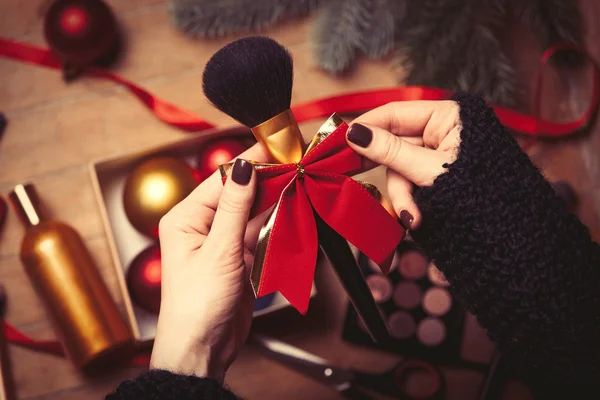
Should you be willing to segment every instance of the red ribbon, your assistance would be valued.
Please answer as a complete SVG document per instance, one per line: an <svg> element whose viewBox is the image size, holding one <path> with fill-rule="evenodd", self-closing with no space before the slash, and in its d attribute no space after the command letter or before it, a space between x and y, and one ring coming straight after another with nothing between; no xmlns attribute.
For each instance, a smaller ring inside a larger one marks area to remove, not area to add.
<svg viewBox="0 0 600 400"><path fill-rule="evenodd" d="M46 340L36 340L32 339L9 324L4 321L3 325L5 336L7 341L25 348L58 356L65 357L65 353L62 346L58 341ZM138 353L131 361L129 365L134 366L142 366L140 367L148 366L150 359L150 352L148 351Z"/></svg>
<svg viewBox="0 0 600 400"><path fill-rule="evenodd" d="M403 231L397 222L364 187L348 176L359 172L362 158L348 146L345 137L348 125L343 122L327 137L310 151L296 164L284 164L257 169L258 185L251 217L258 215L277 203L273 226L268 240L257 298L278 291L303 315L307 311L317 257L318 241L314 211L334 230L377 263L382 263L394 250L403 236Z"/></svg>
<svg viewBox="0 0 600 400"><path fill-rule="evenodd" d="M431 100L448 99L452 93L441 89L418 86L406 86L404 87L357 92L316 100L294 106L292 110L297 121L301 122L317 118L326 117L335 112L339 114L362 112L394 101ZM492 105L501 122L513 131L532 136L558 137L571 134L586 127L598 107L600 96L600 80L597 66L591 59L594 69L592 87L592 96L589 106L581 116L569 122L554 122L540 119L538 115L528 115L500 106ZM164 122L187 131L197 131L215 127L210 123L190 112L158 98L142 88L113 73L97 68L90 68L85 72L90 76L108 79L124 86L160 119ZM0 55L9 58L53 69L61 69L61 62L50 50L6 39L0 38ZM556 53L567 50L577 51L589 58L583 49L573 44L559 43L548 48L541 57L536 89L536 111L541 100L541 84L544 68Z"/></svg>
<svg viewBox="0 0 600 400"><path fill-rule="evenodd" d="M293 112L298 122L328 116L334 112L342 113L356 113L377 107L387 103L396 101L448 99L450 92L440 89L416 86L351 93L312 101L293 107ZM597 65L592 61L594 67L592 99L588 108L581 116L572 121L559 123L540 119L537 112L532 116L506 108L492 105L502 123L510 129L535 138L539 136L557 137L571 134L586 127L598 107L600 95L599 75ZM85 73L90 76L108 79L125 87L162 121L187 131L199 131L215 127L198 116L159 98L142 88L113 73L97 68L89 68ZM0 37L0 55L15 60L54 69L61 69L62 62L49 50L35 46L6 39ZM63 354L58 342L33 340L5 323L8 341L29 348L54 354ZM555 54L563 50L576 50L587 56L581 48L570 44L557 44L545 51L540 61L540 69L536 91L535 110L539 110L541 83L543 76L543 68ZM277 200L270 197L275 193L296 193L295 197L305 205L303 189L308 199L306 181L298 189L298 180L289 176L294 185L283 185L280 192L269 190L264 190L265 201L272 204ZM271 180L263 178L273 186L281 178L284 182L293 171L282 172L283 175L275 176ZM319 189L328 187L327 177L319 174L320 185ZM314 178L308 178L313 180L308 185L315 189ZM147 354L141 362L147 364ZM305 206L303 211L311 219ZM335 220L344 219L339 216L335 216ZM336 210L329 210L334 216ZM282 168L286 166L273 167Z"/></svg>
<svg viewBox="0 0 600 400"><path fill-rule="evenodd" d="M103 78L113 81L125 87L161 120L166 123L187 131L198 131L215 127L191 112L172 104L157 97L140 87L115 74L99 68L90 67L84 72L89 76ZM60 59L53 54L50 50L2 38L0 38L0 56L41 66L54 69L62 69L62 64Z"/></svg>

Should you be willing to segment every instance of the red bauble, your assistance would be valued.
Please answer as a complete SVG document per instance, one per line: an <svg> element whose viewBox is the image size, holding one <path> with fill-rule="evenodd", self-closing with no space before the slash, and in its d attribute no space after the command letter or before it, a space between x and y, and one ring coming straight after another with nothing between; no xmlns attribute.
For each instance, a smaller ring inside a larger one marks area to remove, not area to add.
<svg viewBox="0 0 600 400"><path fill-rule="evenodd" d="M202 147L198 155L197 162L197 169L201 176L209 176L219 168L219 165L224 164L230 161L248 148L241 139L231 138L225 138L212 140Z"/></svg>
<svg viewBox="0 0 600 400"><path fill-rule="evenodd" d="M151 313L158 314L160 309L161 291L161 256L159 244L155 244L147 248L137 255L131 264L127 273L127 283L132 300L138 305Z"/></svg>
<svg viewBox="0 0 600 400"><path fill-rule="evenodd" d="M92 63L107 61L115 56L119 46L119 36L115 17L107 5L100 0L57 0L50 7L45 17L44 24L44 33L47 41L53 52L65 62L78 67L84 67Z"/></svg>

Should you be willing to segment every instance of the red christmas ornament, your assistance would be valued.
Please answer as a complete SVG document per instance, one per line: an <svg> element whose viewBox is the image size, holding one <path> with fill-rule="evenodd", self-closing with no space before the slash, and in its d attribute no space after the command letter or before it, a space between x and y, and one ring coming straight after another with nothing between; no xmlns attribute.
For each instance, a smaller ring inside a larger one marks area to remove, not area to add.
<svg viewBox="0 0 600 400"><path fill-rule="evenodd" d="M131 264L127 273L127 283L132 300L142 308L157 315L160 309L161 291L161 256L159 244L155 244L147 248L137 255Z"/></svg>
<svg viewBox="0 0 600 400"><path fill-rule="evenodd" d="M84 8L79 6L71 6L73 7L66 8L60 16L60 27L65 34L73 36L83 33L85 28L89 25L89 18L88 14Z"/></svg>
<svg viewBox="0 0 600 400"><path fill-rule="evenodd" d="M115 17L107 5L100 0L57 0L50 7L45 17L44 24L44 33L47 41L53 52L65 62L66 66L73 69L82 69L89 64L107 62L115 57L119 47L119 36Z"/></svg>
<svg viewBox="0 0 600 400"><path fill-rule="evenodd" d="M241 139L229 138L224 138L220 139L216 139L209 142L202 148L198 155L197 162L197 169L201 176L209 176L219 168L219 165L227 163L236 157L248 148Z"/></svg>

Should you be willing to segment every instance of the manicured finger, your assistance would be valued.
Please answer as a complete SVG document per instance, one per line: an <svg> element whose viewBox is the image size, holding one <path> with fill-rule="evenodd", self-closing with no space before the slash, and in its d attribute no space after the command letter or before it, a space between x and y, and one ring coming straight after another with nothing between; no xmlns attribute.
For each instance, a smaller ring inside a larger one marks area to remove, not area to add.
<svg viewBox="0 0 600 400"><path fill-rule="evenodd" d="M223 185L221 175L219 171L215 171L212 175L195 188L190 195L172 209L166 216L168 226L170 231L177 231L187 233L198 233L202 235L207 235L211 227L216 209L223 189ZM268 157L261 144L256 144L241 154L238 158L263 162L268 161Z"/></svg>
<svg viewBox="0 0 600 400"><path fill-rule="evenodd" d="M222 178L219 170L217 170L208 178L197 187L184 201L191 206L198 207L198 206L207 207L216 210L223 188ZM250 160L260 162L267 162L269 158L262 145L257 143L237 157L245 160Z"/></svg>
<svg viewBox="0 0 600 400"><path fill-rule="evenodd" d="M407 179L391 169L387 169L387 184L388 194L395 211L399 218L400 222L405 229L415 229L420 225L421 219L421 214L413 198L413 184Z"/></svg>
<svg viewBox="0 0 600 400"><path fill-rule="evenodd" d="M254 200L256 185L256 174L253 165L249 162L243 159L238 158L235 163L225 184L220 197L212 226L207 240L212 239L228 244L239 244L243 243L249 215Z"/></svg>
<svg viewBox="0 0 600 400"><path fill-rule="evenodd" d="M374 126L361 123L354 123L349 128L347 134L348 143L357 153L378 164L385 165L419 186L426 186L431 185L437 176L446 170L444 164L452 162L450 154L414 145L384 129Z"/></svg>
<svg viewBox="0 0 600 400"><path fill-rule="evenodd" d="M427 147L436 149L444 138L459 122L459 105L453 101L406 101L389 103L368 112L355 119L352 123L361 123L378 127L386 130L398 136L422 136Z"/></svg>

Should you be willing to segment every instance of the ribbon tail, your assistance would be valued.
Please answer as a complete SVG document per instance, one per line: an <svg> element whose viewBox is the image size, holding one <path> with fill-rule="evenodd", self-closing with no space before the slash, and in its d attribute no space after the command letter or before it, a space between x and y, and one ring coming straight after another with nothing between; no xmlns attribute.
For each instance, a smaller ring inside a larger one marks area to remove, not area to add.
<svg viewBox="0 0 600 400"><path fill-rule="evenodd" d="M214 128L214 126L191 112L182 108L176 106L155 96L143 88L124 78L118 75L99 68L90 67L85 70L87 75L101 78L108 79L124 87L128 90L146 107L158 118L162 121L183 130L193 132ZM50 50L24 43L13 41L8 39L0 38L0 55L9 58L49 68L58 69L62 69L62 63Z"/></svg>
<svg viewBox="0 0 600 400"><path fill-rule="evenodd" d="M27 336L6 322L5 321L3 326L5 335L8 342L30 349L64 357L64 351L60 343L56 341L48 341L50 340L41 341L35 340Z"/></svg>
<svg viewBox="0 0 600 400"><path fill-rule="evenodd" d="M304 184L312 205L317 213L328 225L380 266L384 265L394 251L404 235L404 230L400 225L367 190L357 182L344 175L322 173L313 175L305 175Z"/></svg>
<svg viewBox="0 0 600 400"><path fill-rule="evenodd" d="M45 340L36 340L29 337L11 325L4 321L3 326L5 337L8 342L28 349L61 357L66 357L62 346L59 341ZM138 353L131 359L130 366L135 367L146 367L149 365L151 353L145 350Z"/></svg>
<svg viewBox="0 0 600 400"><path fill-rule="evenodd" d="M293 179L283 191L279 201L261 230L255 254L255 259L251 275L251 282L256 296L260 297L279 291L288 301L295 308L303 315L307 312L313 282L318 250L318 241L313 211L304 188L298 179Z"/></svg>

